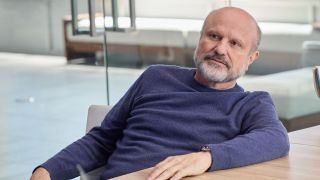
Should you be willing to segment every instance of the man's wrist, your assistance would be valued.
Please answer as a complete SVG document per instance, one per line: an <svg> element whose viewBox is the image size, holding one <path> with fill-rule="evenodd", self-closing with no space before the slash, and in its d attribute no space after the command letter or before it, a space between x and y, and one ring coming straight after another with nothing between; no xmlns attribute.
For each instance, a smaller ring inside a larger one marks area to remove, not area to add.
<svg viewBox="0 0 320 180"><path fill-rule="evenodd" d="M200 148L200 152L204 154L205 157L206 155L206 158L205 158L208 162L209 165L207 170L205 171L208 171L211 167L213 163L212 155L211 150L211 148L210 147L206 145L207 146L203 146Z"/></svg>
<svg viewBox="0 0 320 180"><path fill-rule="evenodd" d="M211 152L211 148L208 146L202 146L200 149L200 151L205 152Z"/></svg>

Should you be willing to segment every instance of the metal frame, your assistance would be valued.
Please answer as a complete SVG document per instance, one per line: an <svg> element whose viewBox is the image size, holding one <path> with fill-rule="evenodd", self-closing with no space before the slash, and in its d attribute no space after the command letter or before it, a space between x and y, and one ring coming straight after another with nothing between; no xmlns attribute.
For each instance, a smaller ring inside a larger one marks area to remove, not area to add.
<svg viewBox="0 0 320 180"><path fill-rule="evenodd" d="M118 22L119 15L118 10L118 0L111 0L112 10L113 27L109 28L108 27L104 27L104 31L102 30L98 30L95 23L95 19L96 5L95 0L88 0L88 9L90 25L89 30L84 29L80 29L78 25L78 9L77 11L78 4L77 0L71 0L71 5L72 23L72 27L73 35L76 35L87 34L91 36L103 35L105 31L122 32L128 32L133 31L136 29L136 25L135 20L136 22L135 5L135 0L129 0L129 5L130 23L130 27L128 28L120 28Z"/></svg>
<svg viewBox="0 0 320 180"><path fill-rule="evenodd" d="M98 30L95 23L96 16L96 7L95 0L88 0L88 8L90 27L89 25L89 30L85 29L80 29L78 23L78 1L76 0L71 0L72 27L73 35L77 35L86 34L92 36L104 35L104 43L105 41L104 51L106 54L104 57L105 64L106 70L106 84L107 102L108 106L110 104L109 93L109 79L108 68L107 47L106 49L107 43L106 38L106 31L121 32L128 32L133 31L137 28L135 23L136 19L135 10L135 0L129 0L130 27L128 28L119 28L118 20L119 16L118 11L118 0L111 0L112 10L113 27L108 29L105 25L105 19L103 23L104 28L101 28L104 30ZM103 0L103 17L105 17L105 13L106 15L104 4L105 4L105 0Z"/></svg>

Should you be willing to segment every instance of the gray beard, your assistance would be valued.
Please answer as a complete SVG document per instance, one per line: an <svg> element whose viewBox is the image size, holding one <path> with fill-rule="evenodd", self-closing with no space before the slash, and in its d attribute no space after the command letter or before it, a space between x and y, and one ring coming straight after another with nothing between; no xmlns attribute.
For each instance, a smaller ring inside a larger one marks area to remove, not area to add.
<svg viewBox="0 0 320 180"><path fill-rule="evenodd" d="M232 72L226 69L214 64L211 65L207 64L205 60L199 60L196 58L194 58L194 61L197 69L203 78L210 82L216 83L220 83L229 82L239 78L241 76L245 74L245 68L241 68L243 69L238 73Z"/></svg>

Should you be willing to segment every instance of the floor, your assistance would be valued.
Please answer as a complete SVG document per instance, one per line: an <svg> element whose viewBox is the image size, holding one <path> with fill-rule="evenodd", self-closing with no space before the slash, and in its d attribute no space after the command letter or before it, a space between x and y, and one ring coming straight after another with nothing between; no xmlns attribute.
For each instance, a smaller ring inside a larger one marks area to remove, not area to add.
<svg viewBox="0 0 320 180"><path fill-rule="evenodd" d="M42 163L61 149L70 143L84 135L87 111L90 104L106 104L106 72L104 67L77 65L67 65L65 59L61 57L4 53L0 53L0 80L1 84L0 95L0 179L10 180L25 179L29 178L34 167ZM143 70L114 68L110 68L109 72L110 86L110 103L113 104L123 95L126 90L134 81Z"/></svg>

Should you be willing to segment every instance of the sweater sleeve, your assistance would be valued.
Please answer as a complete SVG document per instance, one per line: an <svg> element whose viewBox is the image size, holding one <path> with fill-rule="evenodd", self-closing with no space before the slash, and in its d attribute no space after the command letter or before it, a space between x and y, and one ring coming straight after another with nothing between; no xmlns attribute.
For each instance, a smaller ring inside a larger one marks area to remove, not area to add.
<svg viewBox="0 0 320 180"><path fill-rule="evenodd" d="M83 137L68 146L62 150L43 164L41 166L48 170L52 179L70 179L79 176L79 173L76 167L78 164L83 168L86 173L94 169L103 165L107 162L108 158L115 148L117 140L119 140L122 136L122 132L126 125L126 121L130 114L134 99L141 87L141 81L143 74L138 79L130 88L126 93L120 100L111 110L106 116L102 123L100 127L95 127Z"/></svg>
<svg viewBox="0 0 320 180"><path fill-rule="evenodd" d="M289 142L286 130L277 116L276 111L270 96L266 93L262 93L260 96L256 96L253 100L248 102L248 108L242 124L240 136L239 135L232 139L218 144L212 144L206 145L210 147L213 160L209 171L238 167L252 164L274 159L287 155L289 148Z"/></svg>

